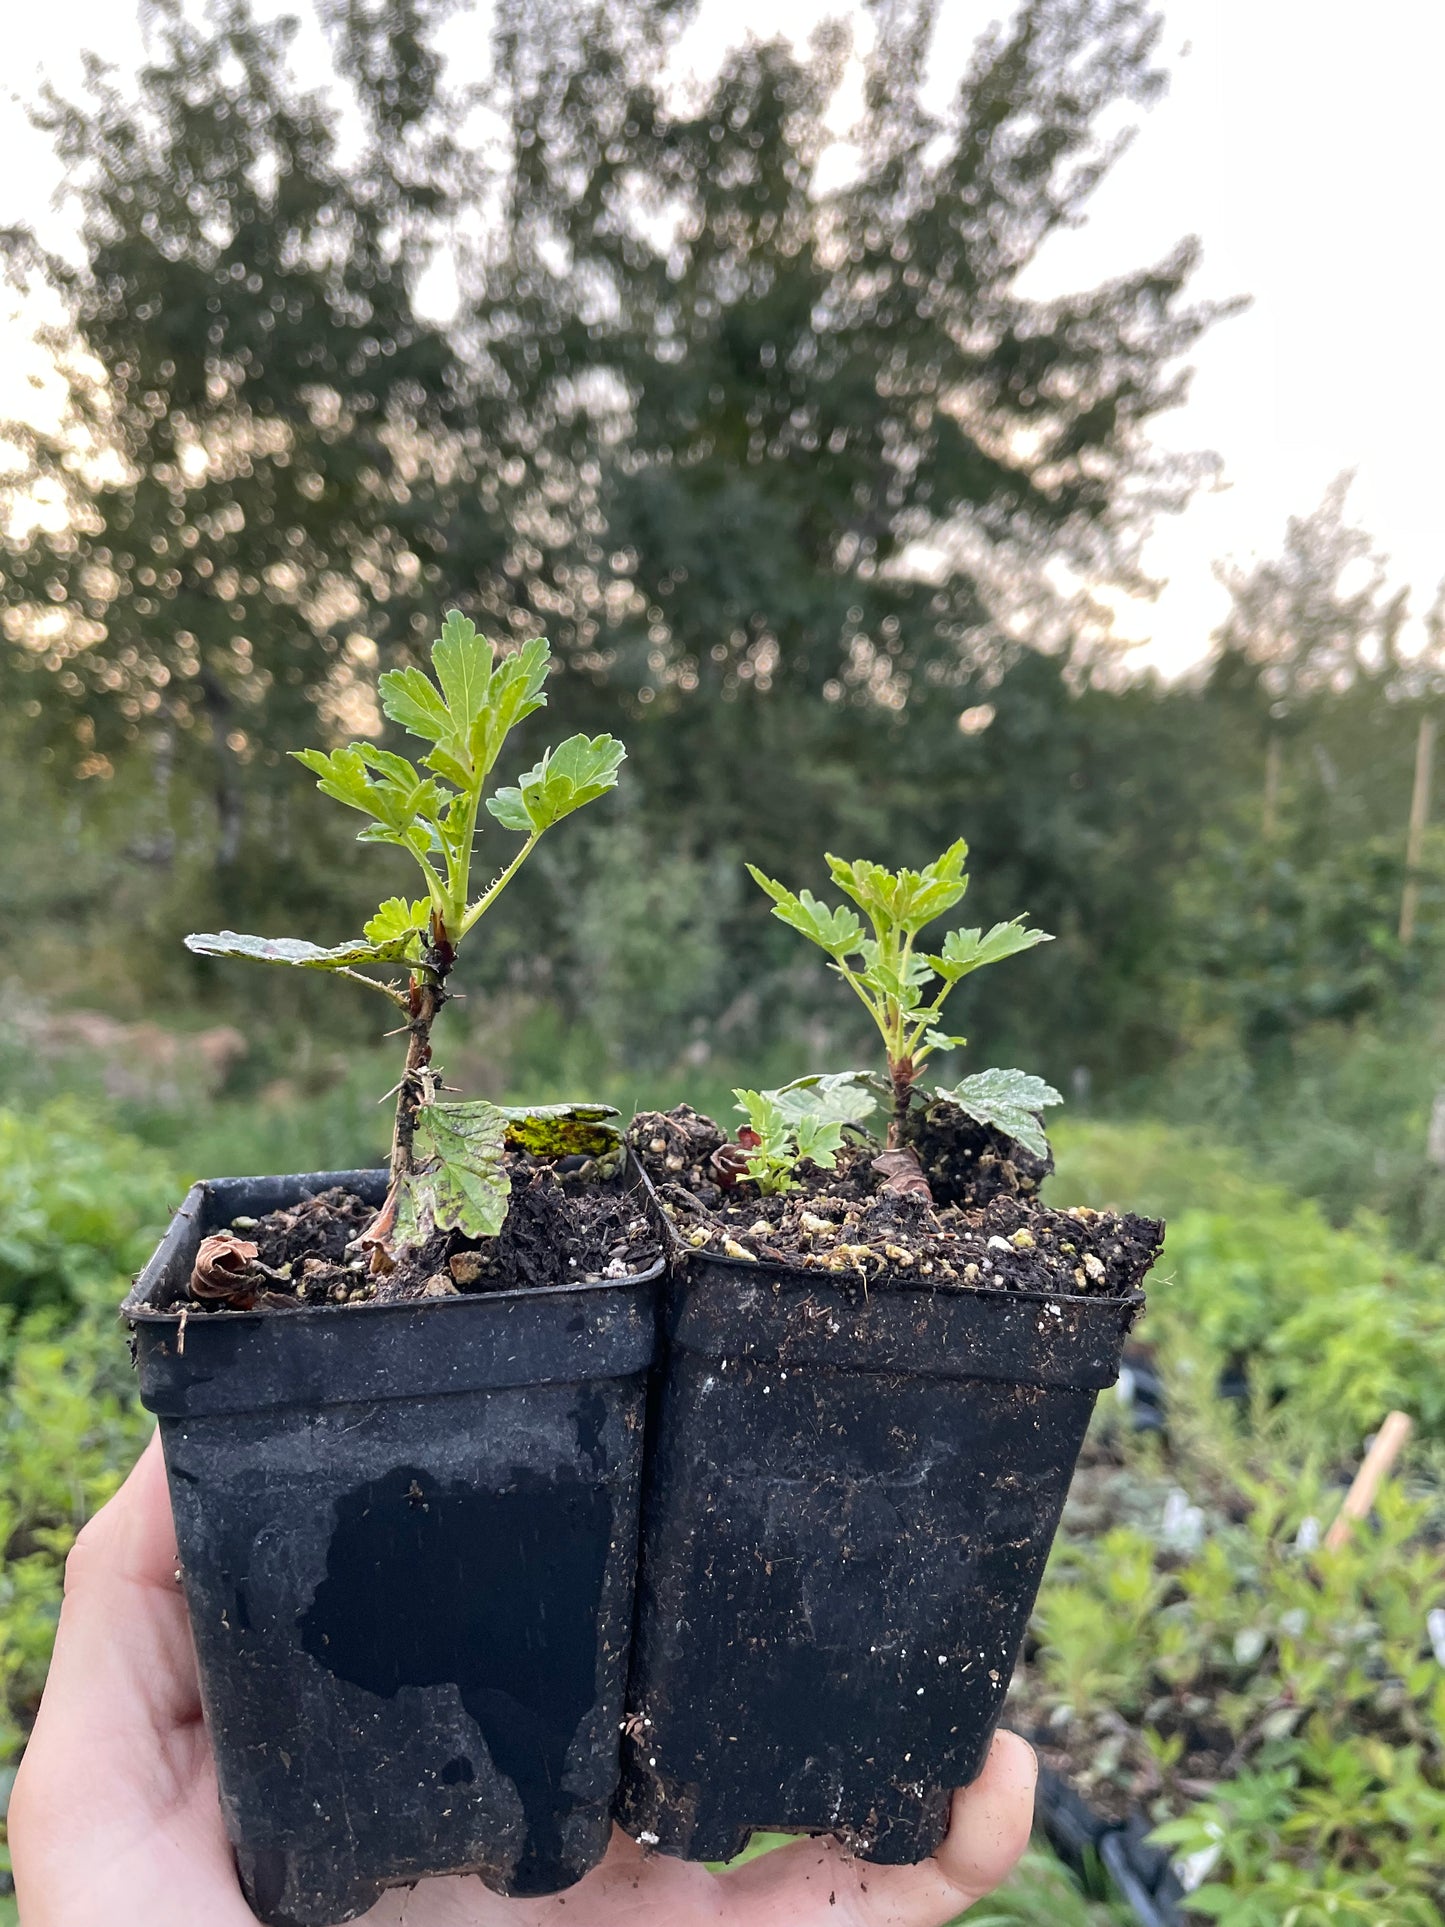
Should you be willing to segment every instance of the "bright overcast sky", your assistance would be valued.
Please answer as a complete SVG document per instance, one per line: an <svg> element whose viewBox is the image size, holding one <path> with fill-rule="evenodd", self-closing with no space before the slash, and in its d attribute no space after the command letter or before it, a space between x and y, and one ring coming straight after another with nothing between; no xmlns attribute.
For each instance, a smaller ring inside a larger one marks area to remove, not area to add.
<svg viewBox="0 0 1445 1927"><path fill-rule="evenodd" d="M1120 631L1147 644L1146 658L1172 670L1197 657L1224 608L1211 563L1276 550L1287 514L1311 510L1340 469L1358 472L1350 505L1390 558L1393 579L1413 585L1417 617L1445 569L1445 388L1439 369L1445 169L1439 98L1445 62L1445 8L1419 0L1163 0L1172 86L1095 200L1087 226L1055 238L1029 275L1028 292L1043 294L1093 283L1160 257L1186 232L1204 240L1200 295L1252 295L1250 311L1221 325L1200 344L1190 402L1159 425L1159 440L1172 448L1217 450L1225 484L1158 526L1145 560L1168 584L1157 602L1122 609ZM130 0L5 0L6 77L19 102L0 99L0 225L39 220L56 242L65 236L48 211L59 170L22 111L41 67L63 84L73 80L79 47L128 66L142 45ZM723 42L749 31L804 33L823 14L848 10L838 0L710 0L687 45L698 66L712 65ZM945 92L957 76L978 28L1001 10L1000 0L944 0L932 82ZM0 415L16 405L24 343L15 329L0 335Z"/></svg>

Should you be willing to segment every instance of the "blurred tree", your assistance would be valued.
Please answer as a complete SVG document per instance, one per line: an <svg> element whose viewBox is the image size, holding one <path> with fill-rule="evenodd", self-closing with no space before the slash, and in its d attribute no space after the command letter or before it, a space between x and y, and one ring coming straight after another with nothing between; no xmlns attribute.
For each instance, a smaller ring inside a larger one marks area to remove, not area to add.
<svg viewBox="0 0 1445 1927"><path fill-rule="evenodd" d="M510 203L471 312L481 350L510 407L519 545L497 608L524 628L544 621L583 673L670 717L667 781L708 785L709 809L734 828L756 810L737 758L769 771L776 820L793 826L798 787L784 745L834 733L826 713L853 706L884 720L996 652L1008 619L1036 641L1069 634L1058 579L1135 580L1134 544L1150 511L1186 487L1188 464L1163 464L1146 445L1149 423L1183 394L1179 358L1216 311L1183 301L1196 250L1187 242L1162 264L1074 297L1030 301L1015 285L1053 231L1078 220L1118 149L1100 124L1158 94L1157 18L1138 0L1027 0L1008 27L987 32L946 109L924 106L932 0L870 5L872 45L861 57L865 111L840 160L825 119L851 50L842 29L822 30L805 58L779 40L735 51L707 86L669 85L668 54L696 8L671 0L578 9L567 0L501 0L493 98L507 125ZM1053 602L1053 631L1031 603Z"/></svg>
<svg viewBox="0 0 1445 1927"><path fill-rule="evenodd" d="M313 735L317 717L338 731L377 727L363 688L378 645L430 628L442 576L438 539L450 499L475 493L474 427L456 354L444 332L418 318L413 289L467 176L447 136L438 62L427 46L422 0L327 0L361 116L357 153L342 160L334 104L297 88L288 65L295 22L257 24L243 0L223 0L203 29L173 0L153 0L146 13L156 39L132 100L92 58L83 103L48 96L36 119L52 134L79 211L83 260L77 268L44 253L24 229L3 237L12 278L58 294L64 319L48 333L66 393L54 427L9 426L23 460L9 478L3 585L10 693L74 743L85 774L103 774L138 744L165 775L200 771L216 807L215 859L226 866L240 855L247 793L287 745Z"/></svg>
<svg viewBox="0 0 1445 1927"><path fill-rule="evenodd" d="M1367 533L1346 521L1345 505L1352 476L1343 473L1332 483L1319 507L1308 516L1289 518L1282 554L1246 569L1222 564L1217 573L1231 593L1232 608L1213 640L1220 655L1235 655L1255 668L1267 708L1263 717L1265 762L1261 824L1267 840L1278 832L1286 739L1302 725L1302 707L1310 697L1343 692L1362 682L1383 692L1401 670L1399 639L1407 613L1408 590L1387 591L1384 563Z"/></svg>
<svg viewBox="0 0 1445 1927"><path fill-rule="evenodd" d="M1030 0L985 36L947 104L927 106L932 0L872 0L859 45L863 116L839 145L828 118L854 52L838 27L800 54L779 40L733 51L714 78L685 82L673 57L697 0L629 0L622 6L498 0L490 72L475 97L447 87L435 48L451 0L318 0L339 81L324 97L296 86L288 33L226 0L204 30L167 0L135 101L97 71L85 104L44 110L79 195L84 261L72 270L12 234L10 266L59 292L69 411L58 430L27 435L4 556L9 687L97 774L147 750L157 771L215 796L221 855L236 853L245 798L258 795L256 889L328 890L278 826L271 762L291 742L368 727L360 676L457 600L513 635L545 628L567 665L551 691L565 726L617 727L631 745L637 847L669 852L668 892L708 908L734 980L773 969L773 927L761 901L719 902L716 853L740 850L789 877L826 844L907 861L966 829L991 880L980 915L1028 906L1064 939L1046 955L1055 1070L1161 1045L1159 904L1222 762L1214 719L1198 691L1093 689L1087 643L1101 625L1081 586L1137 581L1137 541L1153 510L1182 497L1197 469L1150 451L1151 423L1183 395L1183 358L1217 310L1188 301L1195 246L1101 287L1047 301L1021 295L1018 282L1053 233L1081 219L1121 143L1107 132L1159 94L1158 21L1143 0ZM448 328L418 315L416 281L444 245L459 261L462 307ZM1001 1035L1038 1025L1038 992L1020 983L1015 1005L979 1004L981 1026ZM596 1001L633 966L622 954L574 974L577 997ZM561 920L542 872L524 888L522 915ZM679 985L676 1023L686 1029L697 998Z"/></svg>
<svg viewBox="0 0 1445 1927"><path fill-rule="evenodd" d="M1352 477L1347 473L1336 478L1313 513L1288 520L1282 553L1247 570L1223 564L1217 573L1231 593L1232 608L1215 637L1217 649L1236 652L1259 667L1263 686L1281 715L1305 696L1325 690L1342 691L1362 679L1383 682L1401 669L1399 639L1407 611L1409 590L1387 592L1385 564L1366 531L1346 521L1345 508Z"/></svg>

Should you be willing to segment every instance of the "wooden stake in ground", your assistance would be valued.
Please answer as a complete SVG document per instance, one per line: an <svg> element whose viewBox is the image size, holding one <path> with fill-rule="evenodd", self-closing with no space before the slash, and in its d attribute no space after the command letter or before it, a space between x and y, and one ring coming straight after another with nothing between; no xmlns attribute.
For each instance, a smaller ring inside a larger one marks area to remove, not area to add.
<svg viewBox="0 0 1445 1927"><path fill-rule="evenodd" d="M1418 875L1423 855L1424 834L1429 821L1434 754L1437 725L1434 715L1426 714L1421 717L1418 731L1413 785L1406 854L1406 881L1403 889L1398 934L1401 942L1406 945L1413 940L1418 915L1419 893Z"/></svg>
<svg viewBox="0 0 1445 1927"><path fill-rule="evenodd" d="M1324 1548L1333 1552L1347 1543L1356 1523L1368 1516L1381 1485L1390 1472L1413 1432L1413 1421L1407 1414L1393 1410L1384 1420L1323 1542Z"/></svg>

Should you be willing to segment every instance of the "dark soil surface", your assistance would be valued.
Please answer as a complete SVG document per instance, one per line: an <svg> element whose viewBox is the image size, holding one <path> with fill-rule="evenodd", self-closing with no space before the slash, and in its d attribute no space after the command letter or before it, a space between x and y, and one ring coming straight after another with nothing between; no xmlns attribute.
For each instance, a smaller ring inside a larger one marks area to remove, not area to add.
<svg viewBox="0 0 1445 1927"><path fill-rule="evenodd" d="M240 1218L229 1228L236 1238L256 1247L256 1257L237 1277L235 1293L225 1302L196 1304L195 1309L236 1309L248 1303L275 1309L327 1303L372 1303L517 1289L539 1289L632 1276L649 1268L660 1257L661 1243L640 1188L582 1178L560 1165L508 1152L512 1188L507 1218L498 1238L478 1241L454 1232L436 1233L421 1247L404 1252L390 1272L371 1273L366 1250L352 1247L376 1216L376 1208L338 1187L257 1220Z"/></svg>
<svg viewBox="0 0 1445 1927"><path fill-rule="evenodd" d="M636 1116L628 1135L683 1243L711 1254L854 1275L870 1287L989 1288L1074 1295L1124 1296L1138 1287L1163 1243L1163 1224L1136 1215L1044 1207L1035 1195L1050 1166L1007 1138L942 1105L934 1107L914 1140L933 1196L887 1189L887 1173L874 1167L881 1148L873 1143L846 1144L831 1172L804 1161L798 1168L799 1189L767 1197L746 1177L731 1178L728 1158L715 1158L729 1140L717 1122L687 1107Z"/></svg>

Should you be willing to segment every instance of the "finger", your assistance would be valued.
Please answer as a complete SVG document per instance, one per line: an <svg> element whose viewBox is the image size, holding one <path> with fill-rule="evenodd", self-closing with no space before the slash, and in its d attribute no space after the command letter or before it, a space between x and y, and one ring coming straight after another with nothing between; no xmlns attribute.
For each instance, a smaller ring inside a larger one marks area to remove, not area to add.
<svg viewBox="0 0 1445 1927"><path fill-rule="evenodd" d="M913 1867L876 1866L851 1857L834 1839L797 1841L722 1877L732 1903L726 1918L749 1927L941 1927L1007 1878L1027 1845L1032 1822L1037 1765L1032 1749L1015 1735L1001 1731L995 1738L983 1772L972 1787L954 1794L950 1830L935 1856Z"/></svg>

